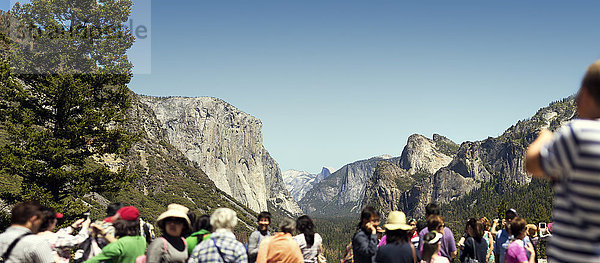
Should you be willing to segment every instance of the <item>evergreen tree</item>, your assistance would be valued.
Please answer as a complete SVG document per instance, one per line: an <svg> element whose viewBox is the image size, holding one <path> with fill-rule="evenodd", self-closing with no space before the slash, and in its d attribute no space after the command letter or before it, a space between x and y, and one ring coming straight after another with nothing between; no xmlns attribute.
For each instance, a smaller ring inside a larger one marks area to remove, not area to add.
<svg viewBox="0 0 600 263"><path fill-rule="evenodd" d="M6 189L0 189L0 198L11 203L28 199L36 199L67 214L77 214L87 209L82 199L91 192L113 192L132 181L132 175L122 169L115 172L99 161L109 158L116 158L128 150L135 137L125 131L121 125L125 119L125 111L129 105L129 91L126 85L130 81L132 64L128 61L125 52L135 41L124 24L129 16L132 3L128 0L34 0L24 5L15 4L10 14L10 26L1 30L3 45L11 48L1 49L0 78L0 181L10 181L12 185Z"/></svg>

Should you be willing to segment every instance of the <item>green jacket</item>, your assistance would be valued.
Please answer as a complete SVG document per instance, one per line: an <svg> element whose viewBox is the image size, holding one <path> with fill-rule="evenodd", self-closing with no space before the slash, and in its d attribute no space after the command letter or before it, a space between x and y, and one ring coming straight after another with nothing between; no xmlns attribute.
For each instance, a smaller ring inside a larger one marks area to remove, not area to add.
<svg viewBox="0 0 600 263"><path fill-rule="evenodd" d="M201 237L206 234L210 234L212 232L205 230L201 230L191 234L190 236L186 238L186 242L188 247L188 255L192 255L192 252L198 243L198 238ZM210 235L208 235L204 237L203 236L202 241L203 241L210 238Z"/></svg>
<svg viewBox="0 0 600 263"><path fill-rule="evenodd" d="M92 263L105 261L109 261L113 263L134 263L137 257L145 254L146 246L146 241L144 237L140 236L126 236L120 238L116 241L107 245L103 248L101 253L94 257L86 261L85 263Z"/></svg>

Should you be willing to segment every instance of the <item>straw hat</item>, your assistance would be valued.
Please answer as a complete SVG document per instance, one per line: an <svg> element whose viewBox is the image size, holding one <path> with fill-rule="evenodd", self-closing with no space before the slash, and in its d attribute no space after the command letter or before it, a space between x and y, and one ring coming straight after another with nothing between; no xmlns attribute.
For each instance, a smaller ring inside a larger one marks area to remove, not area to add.
<svg viewBox="0 0 600 263"><path fill-rule="evenodd" d="M163 220L170 217L179 218L185 219L188 228L191 228L191 223L187 215L187 214L189 210L188 208L182 205L178 204L170 204L168 207L167 211L163 212L158 218L156 224L160 226Z"/></svg>
<svg viewBox="0 0 600 263"><path fill-rule="evenodd" d="M399 211L394 211L390 212L388 217L387 224L384 225L384 228L388 230L397 230L399 229L404 230L408 230L412 229L412 226L408 225L406 222L406 216L403 212Z"/></svg>

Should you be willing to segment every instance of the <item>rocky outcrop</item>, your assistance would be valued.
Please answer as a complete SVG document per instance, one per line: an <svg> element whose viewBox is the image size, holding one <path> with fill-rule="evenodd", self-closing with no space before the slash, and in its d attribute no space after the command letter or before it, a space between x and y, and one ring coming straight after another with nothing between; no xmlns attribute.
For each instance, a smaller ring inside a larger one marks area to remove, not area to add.
<svg viewBox="0 0 600 263"><path fill-rule="evenodd" d="M262 145L262 124L260 120L239 110L231 105L219 99L206 97L194 98L171 97L167 98L140 96L140 101L152 110L166 134L167 142L180 151L190 160L196 163L216 185L220 189L256 212L267 210L267 201L270 200L293 214L301 213L300 209L288 193L283 183L279 167Z"/></svg>
<svg viewBox="0 0 600 263"><path fill-rule="evenodd" d="M452 161L452 156L456 153L452 150L459 148L456 144L450 140L440 135L434 134L434 141L418 134L413 134L408 138L407 143L403 150L400 160L400 167L406 170L411 174L413 174L419 171L432 174L441 168L447 165Z"/></svg>
<svg viewBox="0 0 600 263"><path fill-rule="evenodd" d="M493 188L500 194L511 191L520 186L529 184L532 179L525 174L523 164L526 146L535 139L540 129L544 128L555 129L575 116L575 108L574 101L572 97L554 103L538 111L535 116L528 120L518 122L497 138L491 137L481 141L462 143L457 149L457 145L445 138L436 134L432 141L420 135L411 135L400 159L400 165L396 166L390 162L386 164L382 162L371 179L367 181L367 190L365 194L363 205L371 205L377 207L384 215L392 209L400 209L407 212L408 216L422 216L425 204L432 201L443 204L449 203L459 199L488 182L495 182ZM400 187L393 182L401 182L411 187ZM416 175L420 176L418 180L410 180Z"/></svg>
<svg viewBox="0 0 600 263"><path fill-rule="evenodd" d="M344 166L329 176L318 183L300 200L299 204L305 213L320 215L341 215L355 213L360 211L365 191L365 185L367 181L373 174L379 161L383 160L387 160L391 162L397 162L397 158L391 158L391 156L381 156L355 162Z"/></svg>
<svg viewBox="0 0 600 263"><path fill-rule="evenodd" d="M317 174L311 174L305 171L289 170L283 172L283 179L286 186L293 198L297 201L301 200L308 191L316 184L333 173L335 171L331 168L323 167L321 172Z"/></svg>

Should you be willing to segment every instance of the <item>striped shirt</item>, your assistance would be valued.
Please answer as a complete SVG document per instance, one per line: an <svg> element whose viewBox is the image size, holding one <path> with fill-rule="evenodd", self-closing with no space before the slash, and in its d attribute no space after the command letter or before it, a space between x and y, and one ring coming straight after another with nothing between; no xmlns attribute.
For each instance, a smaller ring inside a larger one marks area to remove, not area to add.
<svg viewBox="0 0 600 263"><path fill-rule="evenodd" d="M554 188L555 194L553 215L554 219L553 232L547 250L548 262L600 262L600 125L600 120L574 120L560 128L555 134L553 140L541 149L541 165L547 175L555 181Z"/></svg>
<svg viewBox="0 0 600 263"><path fill-rule="evenodd" d="M210 238L203 241L195 247L187 263L201 263L205 262L209 263L213 262L217 263L226 262L236 262L247 263L248 261L246 251L243 244L236 240L235 236L232 232L219 229L216 232L212 233Z"/></svg>

